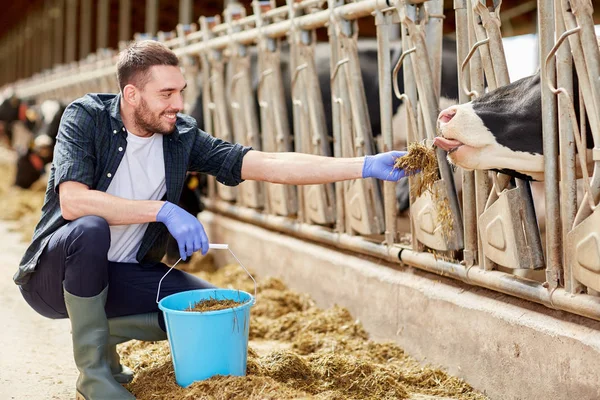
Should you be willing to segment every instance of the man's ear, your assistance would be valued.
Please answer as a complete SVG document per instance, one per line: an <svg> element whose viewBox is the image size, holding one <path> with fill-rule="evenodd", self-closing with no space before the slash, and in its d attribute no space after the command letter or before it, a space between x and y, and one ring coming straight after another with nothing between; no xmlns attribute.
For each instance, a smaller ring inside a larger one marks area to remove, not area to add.
<svg viewBox="0 0 600 400"><path fill-rule="evenodd" d="M137 106L140 96L139 91L134 85L130 84L127 84L123 89L123 100L127 102L128 104L133 106Z"/></svg>

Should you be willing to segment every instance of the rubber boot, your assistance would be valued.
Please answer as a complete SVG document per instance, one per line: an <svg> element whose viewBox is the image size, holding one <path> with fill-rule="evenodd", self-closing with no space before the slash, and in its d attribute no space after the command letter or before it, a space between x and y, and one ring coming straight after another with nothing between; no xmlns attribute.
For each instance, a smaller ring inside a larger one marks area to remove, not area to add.
<svg viewBox="0 0 600 400"><path fill-rule="evenodd" d="M108 350L108 358L112 374L116 381L120 383L130 383L133 379L133 371L126 366L120 364L120 358L116 349L116 345L134 339L146 341L159 341L167 339L167 335L160 327L158 320L159 316L157 311L153 313L141 314L112 318L108 319L109 328L110 334Z"/></svg>
<svg viewBox="0 0 600 400"><path fill-rule="evenodd" d="M71 294L64 290L65 305L71 322L74 358L76 365L80 373L76 385L76 400L123 400L136 399L133 395L120 385L112 376L107 357L107 350L109 338L109 328L104 308L108 291L108 286L101 293L93 297L79 297Z"/></svg>

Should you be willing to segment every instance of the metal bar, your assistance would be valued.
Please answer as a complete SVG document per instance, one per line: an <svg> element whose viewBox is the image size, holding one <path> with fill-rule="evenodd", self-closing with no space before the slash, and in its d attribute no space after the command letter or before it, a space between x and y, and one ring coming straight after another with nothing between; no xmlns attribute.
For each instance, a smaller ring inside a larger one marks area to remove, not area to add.
<svg viewBox="0 0 600 400"><path fill-rule="evenodd" d="M476 219L478 220L480 215L484 212L487 200L491 187L490 177L488 171L476 170L474 174L475 180L476 212ZM472 57L469 64L470 70L469 79L471 91L483 93L484 89L484 76L481 58L481 54L477 51ZM474 23L474 14L471 0L466 0L466 4L467 12L469 45L474 47L477 41ZM478 234L478 250L477 257L479 266L487 270L494 269L496 265L484 255L483 247L480 236ZM464 78L466 83L466 77L462 77Z"/></svg>
<svg viewBox="0 0 600 400"><path fill-rule="evenodd" d="M96 48L99 49L108 48L109 33L108 26L110 14L110 0L98 0L97 7L96 37Z"/></svg>
<svg viewBox="0 0 600 400"><path fill-rule="evenodd" d="M31 40L33 28L32 20L32 16L31 14L26 17L26 20L23 29L23 52L24 56L23 75L25 77L30 77L32 74L32 62L33 60L31 48L32 48L32 40Z"/></svg>
<svg viewBox="0 0 600 400"><path fill-rule="evenodd" d="M558 101L558 115L560 159L560 195L562 234L562 241L566 245L568 232L572 229L577 210L577 186L575 165L575 146L572 125L570 121L567 101L560 95ZM572 62L569 44L566 42L561 45L556 54L557 86L567 91L573 99L574 93L572 73ZM567 260L565 248L563 247L562 261L564 270L564 284L566 292L575 293L579 285ZM557 36L561 36L566 30L563 17L562 4L557 0L554 4L555 10L555 30Z"/></svg>
<svg viewBox="0 0 600 400"><path fill-rule="evenodd" d="M463 205L462 209L463 213L464 243L463 258L467 267L477 264L478 235L477 234L477 213L475 191L475 179L473 171L462 171L462 180L463 186L462 191ZM469 51L468 13L466 7L466 0L454 0L455 19L457 47L457 69L461 71L461 66L464 62ZM461 73L457 75L459 87L467 87L471 85L468 82L470 77ZM465 103L469 101L469 97L463 91L459 91L459 103Z"/></svg>
<svg viewBox="0 0 600 400"><path fill-rule="evenodd" d="M375 13L375 21L377 29L379 93L380 104L381 134L383 138L384 146L384 151L390 151L393 147L392 120L392 86L391 73L390 44L390 37L391 15L377 10ZM389 247L395 242L397 227L396 196L395 192L396 182L384 182L384 202L385 236L386 243Z"/></svg>
<svg viewBox="0 0 600 400"><path fill-rule="evenodd" d="M119 0L119 14L118 19L119 23L118 28L118 42L124 42L129 40L132 38L131 29L131 0Z"/></svg>
<svg viewBox="0 0 600 400"><path fill-rule="evenodd" d="M43 10L41 16L42 36L40 39L42 48L41 51L41 62L42 70L46 70L50 68L52 64L52 23L53 19L51 15L52 6L52 2L44 2ZM2 65L6 65L6 63Z"/></svg>
<svg viewBox="0 0 600 400"><path fill-rule="evenodd" d="M77 33L76 29L77 21L77 12L78 0L66 0L66 14L65 37L65 62L70 63L76 61L76 55Z"/></svg>
<svg viewBox="0 0 600 400"><path fill-rule="evenodd" d="M488 86L492 90L498 87L495 79L494 66L492 63L490 54L487 46L483 46L479 48L479 53L481 57L481 63L483 67ZM470 11L471 23L473 27L473 31L478 42L487 38L486 32L483 26L479 22L480 17L474 12L474 10L479 2L486 6L486 0L472 0L473 4Z"/></svg>
<svg viewBox="0 0 600 400"><path fill-rule="evenodd" d="M543 144L545 177L544 182L546 215L553 216L546 219L546 279L551 288L557 287L562 281L562 247L560 218L555 218L561 214L558 199L558 168L557 161L558 157L556 99L554 95L547 85L542 84L542 110ZM540 65L545 65L546 56L553 47L554 23L554 9L551 0L539 0L538 5L539 48ZM556 77L555 69L547 70L543 67L540 72L542 82L550 81L555 83Z"/></svg>
<svg viewBox="0 0 600 400"><path fill-rule="evenodd" d="M544 305L548 308L565 311L600 321L600 303L596 297L583 294L575 296L560 288L548 290L544 284L499 271L486 271L480 268L466 266L456 263L447 262L437 258L434 254L419 252L396 245L391 247L376 244L361 237L333 232L318 226L300 223L288 218L264 214L254 210L237 206L221 200L203 199L208 210L236 219L247 222L298 237L312 240L339 248L362 254L376 257L391 262L401 262L419 269L462 281L471 285L482 287Z"/></svg>
<svg viewBox="0 0 600 400"><path fill-rule="evenodd" d="M193 7L192 0L179 0L179 23L186 25L193 23Z"/></svg>
<svg viewBox="0 0 600 400"><path fill-rule="evenodd" d="M158 29L158 12L159 0L146 0L145 28L145 32L153 36L157 33Z"/></svg>
<svg viewBox="0 0 600 400"><path fill-rule="evenodd" d="M53 13L54 17L53 38L53 55L52 64L57 65L63 63L64 59L64 36L64 24L65 0L55 0Z"/></svg>
<svg viewBox="0 0 600 400"><path fill-rule="evenodd" d="M406 105L407 111L407 116L404 128L407 133L407 143L420 141L420 138L416 121L418 116L417 99L417 89L412 61L404 63L402 60L408 53L417 50L411 46L408 29L405 25L400 24L400 30L403 52L394 70L397 70L402 61L403 78L405 95L408 100ZM414 224L414 218L410 218L411 228L411 247L416 250L424 250L424 246L418 241ZM406 5L406 12L409 17L414 17L415 13L415 5ZM409 190L409 205L412 208L415 201L414 190ZM396 72L394 72L393 80L396 96L400 98L397 86L397 79ZM412 176L408 178L409 180L409 187L412 188L415 184L416 177ZM409 117L414 115L414 119Z"/></svg>
<svg viewBox="0 0 600 400"><path fill-rule="evenodd" d="M79 39L79 59L83 59L90 53L91 49L91 33L92 11L92 5L91 0L81 0L80 18L80 22L79 26L80 30Z"/></svg>
<svg viewBox="0 0 600 400"><path fill-rule="evenodd" d="M350 20L364 17L370 15L374 10L386 8L394 4L396 0L367 0L336 7L335 11L323 10L312 14L304 15L295 19L298 29L312 30L325 26L329 21L333 13L342 18ZM89 80L97 79L106 75L111 75L115 73L115 65L101 69L80 74L76 76L58 77L54 75L45 78L41 81L28 81L16 86L15 90L23 97L33 97L45 92L59 89L73 83L77 83ZM254 28L249 30L212 39L208 42L191 43L183 48L173 49L178 56L199 54L210 49L221 49L228 46L231 39L241 44L252 44L259 35L259 29ZM130 40L131 0L120 0L119 23L119 41ZM284 20L263 27L260 33L272 38L285 36L291 27L291 20ZM193 39L190 34L189 39Z"/></svg>
<svg viewBox="0 0 600 400"><path fill-rule="evenodd" d="M443 20L445 19L439 17L443 15L444 9L443 0L431 0L424 3L424 6L426 10L427 22L425 29L425 36L429 57L429 62L432 67L432 81L434 88L434 90L439 99L441 87L442 53Z"/></svg>

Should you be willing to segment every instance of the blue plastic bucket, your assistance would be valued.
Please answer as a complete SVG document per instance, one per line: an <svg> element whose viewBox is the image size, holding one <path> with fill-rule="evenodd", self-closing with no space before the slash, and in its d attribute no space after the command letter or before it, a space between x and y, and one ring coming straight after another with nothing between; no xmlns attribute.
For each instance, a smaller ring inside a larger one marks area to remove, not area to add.
<svg viewBox="0 0 600 400"><path fill-rule="evenodd" d="M242 376L246 375L247 352L250 318L250 308L255 302L255 297L246 292L228 289L202 289L177 293L163 298L159 303L159 308L163 311L177 383L183 387L187 387L195 381L207 379L215 375L229 375ZM182 311L201 300L212 298L222 300L234 300L243 304L237 307L223 310L200 312Z"/></svg>

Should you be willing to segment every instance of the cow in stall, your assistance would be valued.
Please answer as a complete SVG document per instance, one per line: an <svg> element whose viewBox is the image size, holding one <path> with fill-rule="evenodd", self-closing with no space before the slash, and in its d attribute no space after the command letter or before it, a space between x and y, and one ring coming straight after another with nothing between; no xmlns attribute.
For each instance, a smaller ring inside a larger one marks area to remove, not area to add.
<svg viewBox="0 0 600 400"><path fill-rule="evenodd" d="M19 98L11 92L0 102L0 141L4 146L21 152L26 150L32 138L32 132L38 122L38 115L30 103Z"/></svg>
<svg viewBox="0 0 600 400"><path fill-rule="evenodd" d="M491 91L468 103L451 106L441 111L438 116L439 136L434 139L434 144L446 151L449 162L466 170L489 170L503 173L513 177L527 180L531 182L538 222L541 232L545 227L545 210L543 185L539 181L544 181L544 159L542 124L541 79L538 73ZM586 141L589 152L594 143L589 128L586 132ZM577 115L579 112L578 96L574 96L574 104ZM574 73L574 86L577 93L577 77ZM588 154L587 161L592 160Z"/></svg>
<svg viewBox="0 0 600 400"><path fill-rule="evenodd" d="M17 150L18 155L15 178L15 185L22 188L28 188L44 174L46 170L46 166L51 163L56 138L61 118L65 108L64 104L55 100L46 100L36 107L41 120L37 125L33 127L32 138L28 147L24 150Z"/></svg>

